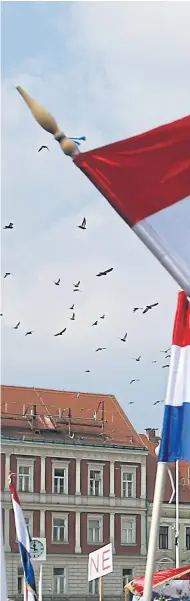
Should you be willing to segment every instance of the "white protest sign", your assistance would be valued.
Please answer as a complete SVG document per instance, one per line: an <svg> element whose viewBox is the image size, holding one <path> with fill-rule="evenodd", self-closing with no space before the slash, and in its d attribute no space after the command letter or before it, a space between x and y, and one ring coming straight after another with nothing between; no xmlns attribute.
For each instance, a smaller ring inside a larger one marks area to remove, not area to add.
<svg viewBox="0 0 190 601"><path fill-rule="evenodd" d="M88 582L101 577L112 572L113 570L113 563L112 542L103 547L89 554L88 567Z"/></svg>

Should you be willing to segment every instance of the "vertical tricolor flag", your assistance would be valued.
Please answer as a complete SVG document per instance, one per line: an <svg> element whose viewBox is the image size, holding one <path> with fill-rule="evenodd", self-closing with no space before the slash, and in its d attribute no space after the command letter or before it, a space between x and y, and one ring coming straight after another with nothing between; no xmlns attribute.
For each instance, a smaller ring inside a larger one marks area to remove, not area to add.
<svg viewBox="0 0 190 601"><path fill-rule="evenodd" d="M9 473L9 486L11 494L14 514L15 520L16 533L18 542L20 555L24 573L27 595L26 594L27 601L36 601L38 597L37 596L35 580L33 568L31 561L30 550L30 539L28 531L19 499L14 482L13 482L11 473Z"/></svg>
<svg viewBox="0 0 190 601"><path fill-rule="evenodd" d="M174 462L179 459L190 461L190 303L184 292L180 292L178 296L178 302L175 319L173 334L171 357L168 381L165 406L163 425L159 454L159 461L164 462Z"/></svg>
<svg viewBox="0 0 190 601"><path fill-rule="evenodd" d="M172 259L166 245L162 244L157 232L148 223L146 219L190 196L190 115L174 122L167 124L144 133L97 149L79 154L74 158L74 162L85 174L144 243L173 276L186 293L190 295L190 273L184 264L179 269L171 266Z"/></svg>

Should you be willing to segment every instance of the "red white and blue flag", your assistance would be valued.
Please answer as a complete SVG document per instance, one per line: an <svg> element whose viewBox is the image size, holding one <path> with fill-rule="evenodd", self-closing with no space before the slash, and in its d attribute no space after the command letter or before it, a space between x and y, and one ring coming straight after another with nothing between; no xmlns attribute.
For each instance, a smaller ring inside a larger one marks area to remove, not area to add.
<svg viewBox="0 0 190 601"><path fill-rule="evenodd" d="M179 459L190 462L190 303L184 292L180 292L178 296L178 302L175 319L173 334L172 348L167 389L163 425L159 454L158 460L162 462L174 462Z"/></svg>
<svg viewBox="0 0 190 601"><path fill-rule="evenodd" d="M36 601L38 598L36 588L34 573L33 567L31 562L30 547L30 538L19 499L14 482L13 482L11 473L9 473L9 486L11 494L14 514L15 520L16 533L18 542L20 555L24 573L27 595L26 594L27 601Z"/></svg>

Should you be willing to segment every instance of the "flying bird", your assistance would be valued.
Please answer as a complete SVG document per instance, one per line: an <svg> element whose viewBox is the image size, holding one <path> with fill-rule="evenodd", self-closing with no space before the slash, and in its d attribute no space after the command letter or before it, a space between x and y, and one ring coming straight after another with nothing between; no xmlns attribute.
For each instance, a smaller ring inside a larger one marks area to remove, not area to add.
<svg viewBox="0 0 190 601"><path fill-rule="evenodd" d="M152 404L155 405L156 405L160 403L160 401L157 401Z"/></svg>
<svg viewBox="0 0 190 601"><path fill-rule="evenodd" d="M106 347L98 347L95 352L102 351L102 350L106 350Z"/></svg>
<svg viewBox="0 0 190 601"><path fill-rule="evenodd" d="M153 364L157 363L157 361L155 360L153 360L152 363Z"/></svg>
<svg viewBox="0 0 190 601"><path fill-rule="evenodd" d="M14 225L11 221L8 225L5 225L3 229L7 230L8 229L13 229Z"/></svg>
<svg viewBox="0 0 190 601"><path fill-rule="evenodd" d="M69 319L74 321L75 319L75 313L73 311L72 317Z"/></svg>
<svg viewBox="0 0 190 601"><path fill-rule="evenodd" d="M165 364L167 365L163 365L162 368L169 368L170 367L169 364Z"/></svg>
<svg viewBox="0 0 190 601"><path fill-rule="evenodd" d="M97 320L91 325L93 326L97 326L98 324L98 320Z"/></svg>
<svg viewBox="0 0 190 601"><path fill-rule="evenodd" d="M54 335L55 337L60 336L64 335L62 334L65 333L66 329L67 328L64 328L64 329Z"/></svg>
<svg viewBox="0 0 190 601"><path fill-rule="evenodd" d="M104 271L100 272L97 274L95 275L98 277L105 276L109 273L113 271L113 267L111 268L110 268Z"/></svg>
<svg viewBox="0 0 190 601"><path fill-rule="evenodd" d="M77 226L79 229L86 230L86 219L84 216L84 218L81 225Z"/></svg>
<svg viewBox="0 0 190 601"><path fill-rule="evenodd" d="M105 315L104 313L101 317L100 315L100 319L103 319L101 320L105 319Z"/></svg>
<svg viewBox="0 0 190 601"><path fill-rule="evenodd" d="M138 382L141 380L137 379L133 379L130 381L130 385L131 384L134 382Z"/></svg>
<svg viewBox="0 0 190 601"><path fill-rule="evenodd" d="M127 404L131 405L135 403L134 402L130 402Z"/></svg>
<svg viewBox="0 0 190 601"><path fill-rule="evenodd" d="M171 347L165 350L161 350L160 352L166 354L171 350Z"/></svg>
<svg viewBox="0 0 190 601"><path fill-rule="evenodd" d="M49 148L45 145L42 145L38 150L38 152L40 152L44 149L47 149L49 152Z"/></svg>
<svg viewBox="0 0 190 601"><path fill-rule="evenodd" d="M90 373L90 370L85 370L85 373Z"/></svg>
<svg viewBox="0 0 190 601"><path fill-rule="evenodd" d="M74 308L74 303L70 308L69 306L69 310L72 310L73 312Z"/></svg>
<svg viewBox="0 0 190 601"><path fill-rule="evenodd" d="M11 275L14 275L10 272L6 272L4 276L4 279Z"/></svg>
<svg viewBox="0 0 190 601"><path fill-rule="evenodd" d="M59 277L57 281L53 281L56 286L59 286L60 284L60 279Z"/></svg>
<svg viewBox="0 0 190 601"><path fill-rule="evenodd" d="M141 358L141 356L136 357L138 358L132 358L137 362L139 362Z"/></svg>
<svg viewBox="0 0 190 601"><path fill-rule="evenodd" d="M73 284L74 288L78 288L80 285L80 280L75 284Z"/></svg>
<svg viewBox="0 0 190 601"><path fill-rule="evenodd" d="M143 308L141 307L137 307L133 308L133 313L134 313L139 310L143 310Z"/></svg>
<svg viewBox="0 0 190 601"><path fill-rule="evenodd" d="M32 335L33 333L33 331L27 331L25 335L25 337L29 335Z"/></svg>
<svg viewBox="0 0 190 601"><path fill-rule="evenodd" d="M12 328L16 330L19 328L20 322L20 321Z"/></svg>
<svg viewBox="0 0 190 601"><path fill-rule="evenodd" d="M146 305L146 306L142 313L144 314L146 313L154 307L158 306L159 303L157 301L156 303L148 305Z"/></svg>
<svg viewBox="0 0 190 601"><path fill-rule="evenodd" d="M165 359L170 358L172 356L169 354L165 356Z"/></svg>
<svg viewBox="0 0 190 601"><path fill-rule="evenodd" d="M0 313L0 316L3 316L3 313Z"/></svg>
<svg viewBox="0 0 190 601"><path fill-rule="evenodd" d="M125 334L122 339L121 337L120 339L122 342L126 342L127 337L127 333L125 333Z"/></svg>

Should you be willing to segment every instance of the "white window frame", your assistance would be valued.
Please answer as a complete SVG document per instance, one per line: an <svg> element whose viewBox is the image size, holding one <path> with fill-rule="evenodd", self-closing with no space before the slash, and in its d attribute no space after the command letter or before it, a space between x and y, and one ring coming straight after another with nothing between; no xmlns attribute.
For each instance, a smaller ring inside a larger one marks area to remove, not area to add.
<svg viewBox="0 0 190 601"><path fill-rule="evenodd" d="M69 463L60 461L52 461L52 493L60 496L60 493L55 493L54 490L54 473L55 469L64 469L65 471L65 489L64 493L61 494L66 495L68 495L68 479Z"/></svg>
<svg viewBox="0 0 190 601"><path fill-rule="evenodd" d="M64 544L68 544L68 515L69 514L61 512L63 513L52 513L52 544L56 544L60 545ZM54 531L54 520L56 519L60 519L65 520L65 540L63 541L54 541L53 535ZM57 567L59 566L54 566Z"/></svg>
<svg viewBox="0 0 190 601"><path fill-rule="evenodd" d="M55 595L57 599L58 598L62 595L65 595L67 591L67 572L66 567L65 565L61 565L61 566L56 563L57 564L53 566L52 580L53 582L53 595ZM65 570L64 571L64 589L63 593L58 593L54 592L55 590L55 580L54 569L56 569L56 568Z"/></svg>
<svg viewBox="0 0 190 601"><path fill-rule="evenodd" d="M90 496L92 498L96 498L96 495L92 495L90 492L90 472L93 471L99 471L100 473L100 495L97 496L98 497L102 497L103 495L103 476L104 464L102 464L88 463L88 496Z"/></svg>
<svg viewBox="0 0 190 601"><path fill-rule="evenodd" d="M184 550L187 551L188 551L186 545L186 532L187 528L190 528L190 521L188 525L188 523L184 524Z"/></svg>
<svg viewBox="0 0 190 601"><path fill-rule="evenodd" d="M29 519L29 533L32 539L33 535L33 512L29 512L24 510L23 512L24 516L24 520L25 518ZM17 535L16 537L16 542L18 542Z"/></svg>
<svg viewBox="0 0 190 601"><path fill-rule="evenodd" d="M101 543L103 543L103 516L99 514L88 514L87 517L87 543L94 546L98 545ZM92 520L98 520L99 522L99 531L100 537L99 535L99 540L97 543L89 540L89 522Z"/></svg>
<svg viewBox="0 0 190 601"><path fill-rule="evenodd" d="M25 458L19 458L21 457L17 458L17 490L23 494L27 494L33 492L34 492L34 467L35 457L34 459L30 458L31 459ZM29 491L21 491L19 487L19 468L21 467L26 467L30 468L29 488Z"/></svg>
<svg viewBox="0 0 190 601"><path fill-rule="evenodd" d="M158 542L157 546L160 551L165 551L172 550L172 524L164 522L160 522L159 529L158 538ZM167 527L168 529L168 548L166 549L160 549L159 545L160 527Z"/></svg>
<svg viewBox="0 0 190 601"><path fill-rule="evenodd" d="M122 516L121 517L121 545L128 546L132 546L137 544L136 539L136 516L124 515ZM123 540L123 536L124 524L126 522L132 522L132 526L133 542L128 542L128 543Z"/></svg>
<svg viewBox="0 0 190 601"><path fill-rule="evenodd" d="M22 580L21 587L21 594L24 595L24 571L22 575L20 574L18 574L18 570L19 571L21 572L22 568L21 566L17 566L17 590L17 594L20 595L20 593L18 589L18 580Z"/></svg>
<svg viewBox="0 0 190 601"><path fill-rule="evenodd" d="M121 497L127 499L137 498L136 497L136 474L137 466L126 464L121 466ZM132 495L131 497L125 496L123 494L123 479L124 473L132 474L133 478Z"/></svg>
<svg viewBox="0 0 190 601"><path fill-rule="evenodd" d="M100 579L98 578L97 578L93 580L88 583L89 585L88 590L88 594L91 595L99 595L99 583ZM96 584L94 583L97 583L98 591L95 590ZM89 590L92 589L91 591Z"/></svg>

